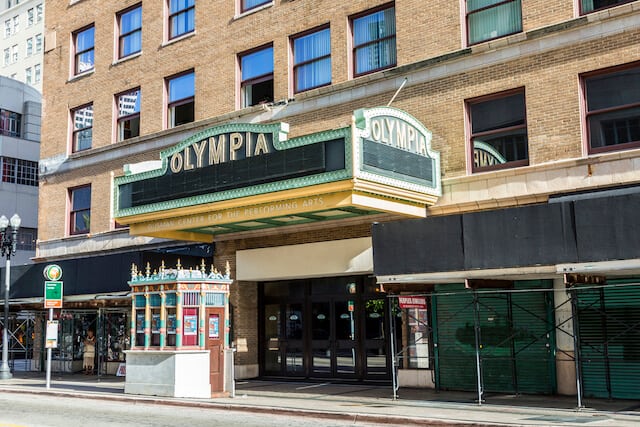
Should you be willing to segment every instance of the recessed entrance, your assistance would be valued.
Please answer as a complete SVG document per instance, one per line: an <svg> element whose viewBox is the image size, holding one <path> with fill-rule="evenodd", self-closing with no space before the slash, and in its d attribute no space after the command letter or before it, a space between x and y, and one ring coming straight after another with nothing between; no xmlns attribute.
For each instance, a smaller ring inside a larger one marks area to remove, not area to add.
<svg viewBox="0 0 640 427"><path fill-rule="evenodd" d="M261 344L261 376L302 378L365 380L390 380L390 361L388 355L388 338L387 303L383 294L377 293L373 280L362 276L352 277L329 278L261 283Z"/></svg>

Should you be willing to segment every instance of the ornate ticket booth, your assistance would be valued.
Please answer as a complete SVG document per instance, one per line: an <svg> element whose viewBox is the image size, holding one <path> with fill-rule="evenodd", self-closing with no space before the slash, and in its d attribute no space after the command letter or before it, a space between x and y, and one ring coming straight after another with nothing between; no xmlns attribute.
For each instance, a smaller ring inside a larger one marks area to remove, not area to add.
<svg viewBox="0 0 640 427"><path fill-rule="evenodd" d="M207 273L203 260L199 267L186 269L181 266L179 260L176 268L165 268L164 263L154 272L148 264L144 273L133 264L130 284L132 293L131 350L127 351L125 393L160 396L206 398L223 395L230 391L226 381L233 382L232 373L225 375L225 358L229 359L227 364L232 366L232 351L229 347L229 287L231 282L228 262L224 274L213 268Z"/></svg>

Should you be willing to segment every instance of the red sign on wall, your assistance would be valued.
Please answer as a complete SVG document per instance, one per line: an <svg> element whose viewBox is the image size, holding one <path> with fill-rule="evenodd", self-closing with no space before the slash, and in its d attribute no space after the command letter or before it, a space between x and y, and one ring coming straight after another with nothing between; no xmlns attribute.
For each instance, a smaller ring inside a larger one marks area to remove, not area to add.
<svg viewBox="0 0 640 427"><path fill-rule="evenodd" d="M400 308L404 309L405 308L413 308L426 309L426 297L412 296L400 296L398 297Z"/></svg>

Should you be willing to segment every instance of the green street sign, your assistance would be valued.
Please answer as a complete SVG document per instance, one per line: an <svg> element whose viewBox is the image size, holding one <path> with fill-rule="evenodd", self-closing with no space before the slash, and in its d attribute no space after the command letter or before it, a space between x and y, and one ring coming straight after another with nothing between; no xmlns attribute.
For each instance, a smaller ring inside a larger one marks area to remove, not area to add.
<svg viewBox="0 0 640 427"><path fill-rule="evenodd" d="M63 281L45 281L44 308L62 308L63 288Z"/></svg>

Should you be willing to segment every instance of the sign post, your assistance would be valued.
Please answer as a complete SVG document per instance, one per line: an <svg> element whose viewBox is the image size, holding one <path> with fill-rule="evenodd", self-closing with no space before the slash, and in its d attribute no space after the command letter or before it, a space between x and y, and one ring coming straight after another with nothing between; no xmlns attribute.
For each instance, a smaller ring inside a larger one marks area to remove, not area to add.
<svg viewBox="0 0 640 427"><path fill-rule="evenodd" d="M58 328L58 321L53 321L53 308L62 308L63 290L63 283L60 279L62 278L62 269L58 265L52 264L45 267L43 273L45 278L44 291L44 308L49 308L49 319L47 323L46 336L47 359L46 378L46 388L50 389L51 370L52 348L57 348Z"/></svg>

